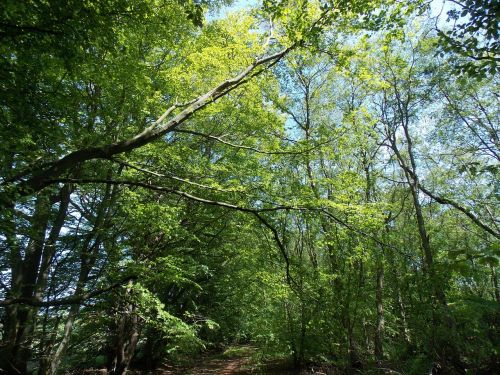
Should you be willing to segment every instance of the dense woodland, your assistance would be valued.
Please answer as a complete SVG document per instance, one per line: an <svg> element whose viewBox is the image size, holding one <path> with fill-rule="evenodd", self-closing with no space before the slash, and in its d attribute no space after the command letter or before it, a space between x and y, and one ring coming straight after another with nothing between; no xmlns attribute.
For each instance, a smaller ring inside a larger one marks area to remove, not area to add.
<svg viewBox="0 0 500 375"><path fill-rule="evenodd" d="M267 0L247 3L219 0L3 0L0 5L0 374L65 374L101 367L111 374L124 374L131 369L148 372L168 364L185 363L203 353L240 345L254 347L253 361L306 369L319 364L333 373L395 374L494 374L500 364L500 292L497 273L500 254L499 187L500 160L499 31L499 0L429 1L367 0Z"/></svg>

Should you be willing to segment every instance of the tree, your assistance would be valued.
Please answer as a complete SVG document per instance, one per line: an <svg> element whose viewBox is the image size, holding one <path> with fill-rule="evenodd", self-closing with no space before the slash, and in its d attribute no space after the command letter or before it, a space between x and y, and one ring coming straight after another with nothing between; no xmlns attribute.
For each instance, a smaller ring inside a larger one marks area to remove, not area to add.
<svg viewBox="0 0 500 375"><path fill-rule="evenodd" d="M435 57L438 48L424 15L416 13L419 3L365 2L266 1L261 8L219 16L202 23L202 14L221 3L165 1L129 2L115 1L90 4L52 2L2 5L5 20L1 24L2 71L0 133L10 141L1 152L0 268L2 328L0 366L5 372L52 374L99 366L119 375L131 369L153 370L163 363L192 357L204 349L239 343L255 344L263 359L290 360L295 366L328 365L344 370L388 366L398 371L421 373L438 366L458 372L462 363L486 372L495 362L495 305L498 300L498 226L495 202L498 146L496 142L495 79L454 80L449 56ZM483 350L473 340L484 342Z"/></svg>
<svg viewBox="0 0 500 375"><path fill-rule="evenodd" d="M499 65L499 53L500 49L498 27L498 11L499 3L495 0L468 0L463 2L457 1L450 1L455 7L447 12L448 17L447 21L453 21L453 25L451 29L445 30L438 30L441 45L444 51L455 53L466 58L465 60L457 64L458 69L473 76L484 77L488 74L494 75L498 73Z"/></svg>

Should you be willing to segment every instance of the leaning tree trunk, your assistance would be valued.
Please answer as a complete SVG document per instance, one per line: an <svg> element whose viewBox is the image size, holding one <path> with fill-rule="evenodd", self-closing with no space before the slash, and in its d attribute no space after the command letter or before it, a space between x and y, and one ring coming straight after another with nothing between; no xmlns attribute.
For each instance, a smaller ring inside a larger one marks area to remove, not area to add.
<svg viewBox="0 0 500 375"><path fill-rule="evenodd" d="M50 364L49 368L45 369L40 368L40 375L45 374L55 375L57 371L69 345L73 329L74 322L79 312L81 303L81 301L71 305L64 327L63 336L50 360ZM73 295L76 297L83 294L87 283L89 274L95 263L100 243L99 239L96 240L91 248L83 251L80 258L80 270L76 289ZM88 236L88 241L84 246L89 246L91 235Z"/></svg>
<svg viewBox="0 0 500 375"><path fill-rule="evenodd" d="M103 240L102 236L105 231L105 227L109 221L111 213L112 204L116 195L116 189L111 185L107 185L104 194L93 223L92 230L86 235L85 240L82 246L80 257L80 270L74 295L75 297L83 294L91 271L97 261L101 244ZM63 335L55 351L47 362L50 364L44 367L40 366L39 374L42 375L48 374L52 375L56 374L63 358L69 345L73 329L74 322L80 310L81 301L71 305L64 327ZM113 174L111 168L108 173L108 178Z"/></svg>
<svg viewBox="0 0 500 375"><path fill-rule="evenodd" d="M46 232L50 216L50 199L44 194L40 194L36 199L33 216L31 218L28 244L24 250L24 259L21 254L21 248L11 240L10 257L11 279L11 287L8 293L8 298L32 300L35 295L35 288L39 269L38 268L43 251ZM26 374L28 361L31 355L35 320L38 307L28 304L13 304L7 306L0 363L1 368L12 374Z"/></svg>

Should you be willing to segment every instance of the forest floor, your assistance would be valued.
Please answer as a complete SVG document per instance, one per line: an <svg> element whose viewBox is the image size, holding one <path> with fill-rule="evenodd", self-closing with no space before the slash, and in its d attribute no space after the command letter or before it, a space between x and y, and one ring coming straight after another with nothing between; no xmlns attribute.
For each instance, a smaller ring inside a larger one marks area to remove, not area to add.
<svg viewBox="0 0 500 375"><path fill-rule="evenodd" d="M235 356L227 356L220 354L208 354L204 355L195 361L195 363L189 366L179 367L167 367L158 372L159 375L239 375L253 374L249 364L251 360L252 350L251 348L243 354Z"/></svg>
<svg viewBox="0 0 500 375"><path fill-rule="evenodd" d="M251 370L244 367L248 362L248 358L206 358L192 367L165 369L158 373L164 375L237 375L241 375L252 374Z"/></svg>
<svg viewBox="0 0 500 375"><path fill-rule="evenodd" d="M248 347L237 347L234 356L230 353L219 354L207 354L202 356L189 366L179 367L165 367L154 374L161 375L247 375L251 374L258 375L268 374L277 375L298 375L321 374L325 375L338 374L331 369L311 368L299 370L287 370L279 363L269 363L264 366L257 366L252 357L256 348Z"/></svg>
<svg viewBox="0 0 500 375"><path fill-rule="evenodd" d="M340 373L333 369L319 366L310 366L300 369L288 369L286 363L280 361L276 361L264 363L260 363L255 357L257 349L250 346L237 346L230 348L223 352L209 352L192 359L188 364L182 365L176 365L166 364L152 372L146 372L138 370L129 370L128 373L132 375L198 375L305 375L337 375ZM81 372L70 373L73 374L96 375L107 374L106 370L92 369L88 369Z"/></svg>

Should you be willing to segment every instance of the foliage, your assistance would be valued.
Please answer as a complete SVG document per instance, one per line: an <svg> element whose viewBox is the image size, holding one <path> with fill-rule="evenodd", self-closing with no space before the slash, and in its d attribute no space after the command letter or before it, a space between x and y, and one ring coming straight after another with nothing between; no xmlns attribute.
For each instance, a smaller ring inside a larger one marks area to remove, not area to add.
<svg viewBox="0 0 500 375"><path fill-rule="evenodd" d="M444 51L451 51L467 58L464 62L459 62L458 67L461 71L473 76L484 77L488 74L494 74L499 72L499 55L500 47L498 9L499 3L495 0L468 0L464 2L452 2L459 5L447 12L448 16L447 22L453 22L453 26L450 30L439 31L440 40Z"/></svg>
<svg viewBox="0 0 500 375"><path fill-rule="evenodd" d="M7 1L0 5L0 135L5 145L0 152L0 308L1 320L0 369L8 373L56 374L103 366L112 374L124 374L129 369L151 371L172 362L187 363L202 352L211 351L296 366L334 366L336 371L376 373L381 369L415 374L439 369L448 373L492 373L498 364L499 253L498 192L499 154L496 37L490 3L465 2L463 14L450 13L458 22L453 30L436 35L423 2L369 1L265 1L251 9L226 9L228 2L160 0L142 1ZM466 71L476 77L455 77L457 63Z"/></svg>

